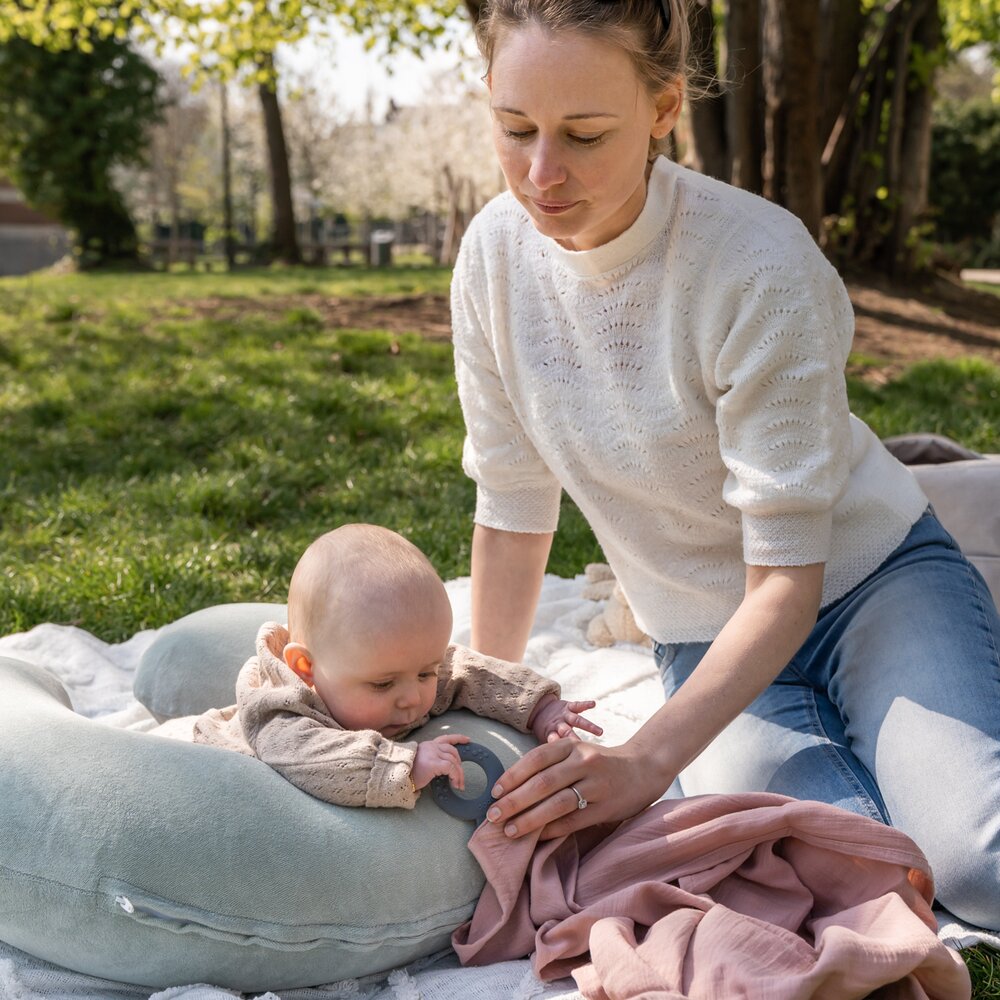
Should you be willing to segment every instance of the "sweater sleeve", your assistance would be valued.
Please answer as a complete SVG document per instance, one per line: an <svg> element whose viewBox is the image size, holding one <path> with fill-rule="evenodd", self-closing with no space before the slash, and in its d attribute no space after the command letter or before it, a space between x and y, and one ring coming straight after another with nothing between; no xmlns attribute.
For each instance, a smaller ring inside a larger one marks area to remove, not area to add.
<svg viewBox="0 0 1000 1000"><path fill-rule="evenodd" d="M486 262L473 234L469 233L463 242L452 280L452 322L457 386L466 429L463 451L463 471L477 483L476 523L489 527L522 533L545 533L555 531L558 522L561 487L537 451L518 418L502 376L493 344L504 332L493 328L490 318L503 315L502 303L487 304ZM507 294L509 289L497 289L497 294Z"/></svg>
<svg viewBox="0 0 1000 1000"><path fill-rule="evenodd" d="M345 730L333 719L319 695L291 672L267 647L267 625L258 636L258 656L251 658L239 673L236 686L237 705L228 726L239 728L248 751L306 793L333 804L348 806L413 808L417 795L409 778L417 751L415 743L397 743L372 730Z"/></svg>
<svg viewBox="0 0 1000 1000"><path fill-rule="evenodd" d="M417 750L415 743L397 743L372 730L351 731L329 726L307 716L276 712L256 733L250 744L258 758L302 790L315 797L336 805L375 808L380 807L414 808L417 796L409 779Z"/></svg>
<svg viewBox="0 0 1000 1000"><path fill-rule="evenodd" d="M720 453L728 472L723 489L724 500L741 511L744 561L750 565L779 566L826 562L829 558L834 506L846 490L850 471L851 438L850 417L843 372L853 336L853 310L843 284L799 221L790 217L779 232L738 230L723 254L711 285L721 291L710 324L724 336L713 365Z"/></svg>
<svg viewBox="0 0 1000 1000"><path fill-rule="evenodd" d="M437 696L430 715L436 715L453 708L465 708L478 715L504 723L524 732L529 732L528 722L539 701L548 694L560 695L560 685L554 681L544 678L526 666L490 657L459 645L453 645L449 648L439 673Z"/></svg>

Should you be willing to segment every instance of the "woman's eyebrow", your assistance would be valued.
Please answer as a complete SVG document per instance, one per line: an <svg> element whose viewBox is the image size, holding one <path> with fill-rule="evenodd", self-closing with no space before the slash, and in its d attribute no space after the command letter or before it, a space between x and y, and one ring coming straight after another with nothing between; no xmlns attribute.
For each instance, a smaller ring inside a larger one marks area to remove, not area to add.
<svg viewBox="0 0 1000 1000"><path fill-rule="evenodd" d="M563 120L574 120L598 118L619 118L620 116L611 113L603 112L587 112L583 113L576 113L563 116ZM524 112L517 109L501 106L494 106L492 110L525 118L529 117Z"/></svg>

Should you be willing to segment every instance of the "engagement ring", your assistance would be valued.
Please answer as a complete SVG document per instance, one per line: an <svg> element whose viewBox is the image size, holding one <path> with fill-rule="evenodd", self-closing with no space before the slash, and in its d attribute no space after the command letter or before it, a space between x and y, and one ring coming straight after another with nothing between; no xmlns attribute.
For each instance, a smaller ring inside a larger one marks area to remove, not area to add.
<svg viewBox="0 0 1000 1000"><path fill-rule="evenodd" d="M577 808L580 810L584 809L588 806L588 802L574 786L570 786L570 790L573 791L577 799Z"/></svg>

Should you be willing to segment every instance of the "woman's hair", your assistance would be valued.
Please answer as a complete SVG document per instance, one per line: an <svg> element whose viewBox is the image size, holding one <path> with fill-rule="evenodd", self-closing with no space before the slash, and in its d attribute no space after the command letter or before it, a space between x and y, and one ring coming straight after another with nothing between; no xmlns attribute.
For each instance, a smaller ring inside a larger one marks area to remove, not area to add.
<svg viewBox="0 0 1000 1000"><path fill-rule="evenodd" d="M685 84L689 75L688 65L690 38L685 0L662 0L670 10L670 30L665 30L665 19L660 0L486 0L476 30L477 42L490 71L497 42L505 32L532 22L553 33L569 30L587 33L621 47L631 58L639 77L653 97L671 84Z"/></svg>

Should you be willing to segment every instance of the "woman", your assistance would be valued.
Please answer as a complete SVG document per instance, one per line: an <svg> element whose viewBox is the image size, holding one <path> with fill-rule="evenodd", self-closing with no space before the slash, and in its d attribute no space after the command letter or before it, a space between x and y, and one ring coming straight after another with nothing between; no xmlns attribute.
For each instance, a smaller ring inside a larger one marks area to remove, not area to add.
<svg viewBox="0 0 1000 1000"><path fill-rule="evenodd" d="M490 817L514 837L542 827L550 837L633 814L658 798L679 774L685 793L765 790L826 801L896 825L916 839L934 867L941 902L969 922L1000 929L1000 620L984 583L934 517L913 478L849 412L842 372L853 335L853 314L844 287L797 219L764 200L650 155L676 124L683 97L687 36L682 0L494 0L480 23L498 157L510 189L478 215L464 241L452 288L456 367L467 432L463 466L478 486L472 560L472 645L512 661L523 657L564 488L588 518L642 626L651 636L668 700L625 745L612 748L565 740L539 747L501 777Z"/></svg>

